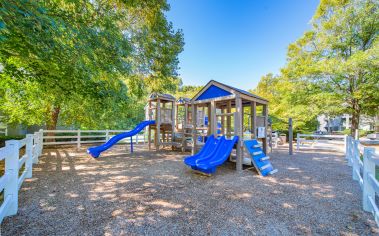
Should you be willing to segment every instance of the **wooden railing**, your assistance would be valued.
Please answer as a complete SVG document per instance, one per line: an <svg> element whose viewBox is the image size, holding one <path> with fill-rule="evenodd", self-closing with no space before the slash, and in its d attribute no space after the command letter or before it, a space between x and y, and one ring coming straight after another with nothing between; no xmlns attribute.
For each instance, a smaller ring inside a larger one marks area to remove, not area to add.
<svg viewBox="0 0 379 236"><path fill-rule="evenodd" d="M43 145L60 145L69 144L76 145L79 149L81 146L81 144L96 143L104 143L117 134L130 131L131 130L43 130L43 141L44 139ZM132 137L126 138L120 142L127 143L132 142L137 144L140 142L145 143L145 133L141 132Z"/></svg>
<svg viewBox="0 0 379 236"><path fill-rule="evenodd" d="M365 147L360 144L359 141L354 139L349 135L346 139L346 158L350 166L352 166L352 176L354 180L358 181L358 182L363 193L363 209L373 214L376 222L379 227L379 210L377 205L375 201L375 196L379 191L379 183L376 177L376 166L379 165L379 153L375 152L375 149L370 147Z"/></svg>
<svg viewBox="0 0 379 236"><path fill-rule="evenodd" d="M0 149L0 161L5 160L4 174L0 179L0 191L3 192L3 201L0 207L0 224L5 217L17 214L18 208L18 192L23 183L26 178L32 178L32 167L34 163L38 163L38 158L42 153L42 130L38 131L33 134L27 134L25 139L19 140L12 140L6 141L6 146ZM25 151L20 159L20 150L25 146ZM21 169L23 173L19 173Z"/></svg>

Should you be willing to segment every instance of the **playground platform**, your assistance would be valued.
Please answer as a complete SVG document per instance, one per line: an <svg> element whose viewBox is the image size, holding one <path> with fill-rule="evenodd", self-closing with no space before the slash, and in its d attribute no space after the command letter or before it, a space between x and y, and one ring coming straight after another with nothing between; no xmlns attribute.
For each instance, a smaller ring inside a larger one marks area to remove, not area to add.
<svg viewBox="0 0 379 236"><path fill-rule="evenodd" d="M286 150L277 149L270 155L272 163L280 172L268 177L259 176L251 170L236 172L234 163L228 163L221 166L212 177L194 174L182 161L185 154L163 150L156 152L147 150L146 145L136 145L134 154L126 154L124 146L118 145L97 159L92 158L86 154L85 146L80 152L73 148L45 149L39 163L33 166L33 178L25 180L19 193L19 213L15 216L5 218L1 228L1 235L161 235L313 235L378 235L379 231L371 214L364 212L361 206L361 192L357 182L351 180L351 168L346 164L343 154L333 151L301 150L292 156L288 155Z"/></svg>

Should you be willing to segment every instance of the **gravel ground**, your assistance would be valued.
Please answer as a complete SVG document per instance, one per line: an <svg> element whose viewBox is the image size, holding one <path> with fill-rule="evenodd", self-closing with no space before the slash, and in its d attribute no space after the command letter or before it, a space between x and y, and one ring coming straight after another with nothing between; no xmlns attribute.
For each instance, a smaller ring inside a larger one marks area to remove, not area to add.
<svg viewBox="0 0 379 236"><path fill-rule="evenodd" d="M280 171L271 177L259 177L252 169L236 173L234 163L226 163L211 177L195 174L183 164L182 160L185 155L170 151L150 152L143 146L137 145L134 154L127 154L122 146L117 146L98 159L91 158L85 154L85 150L78 152L71 148L44 151L45 155L40 158L40 163L34 166L33 178L26 180L20 192L19 212L15 217L6 217L1 227L1 235L378 235L379 231L371 214L364 212L361 207L361 193L357 182L352 181L350 168L346 164L342 155L335 152L302 151L290 157L285 150L276 150L271 156L274 167Z"/></svg>

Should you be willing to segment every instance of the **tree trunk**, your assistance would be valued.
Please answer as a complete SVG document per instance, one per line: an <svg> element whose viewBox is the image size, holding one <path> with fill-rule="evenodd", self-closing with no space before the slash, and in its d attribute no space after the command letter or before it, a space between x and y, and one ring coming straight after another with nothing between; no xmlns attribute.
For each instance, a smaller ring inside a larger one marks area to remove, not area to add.
<svg viewBox="0 0 379 236"><path fill-rule="evenodd" d="M53 107L50 112L50 118L47 123L47 130L56 130L56 128L59 116L60 110L60 106L53 106ZM53 136L56 134L52 132L48 132L47 135L49 136ZM50 142L55 142L55 139L53 138L51 139L46 140Z"/></svg>
<svg viewBox="0 0 379 236"><path fill-rule="evenodd" d="M357 100L355 99L353 99L352 106L353 109L352 114L351 131L351 136L354 137L355 137L355 131L359 129L360 115L360 108Z"/></svg>

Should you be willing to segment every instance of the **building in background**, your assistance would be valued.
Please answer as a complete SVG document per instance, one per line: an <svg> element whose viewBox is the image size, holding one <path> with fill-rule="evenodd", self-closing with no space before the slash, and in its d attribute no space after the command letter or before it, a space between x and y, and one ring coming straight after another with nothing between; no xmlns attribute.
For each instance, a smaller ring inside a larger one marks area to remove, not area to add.
<svg viewBox="0 0 379 236"><path fill-rule="evenodd" d="M340 116L330 117L324 114L317 117L318 123L319 123L318 127L318 131L330 133L333 132L341 131L352 128L351 127L351 117L349 114L345 114ZM359 127L360 130L371 131L379 132L379 115L371 117L369 116L363 116L363 114L360 118L360 122Z"/></svg>

